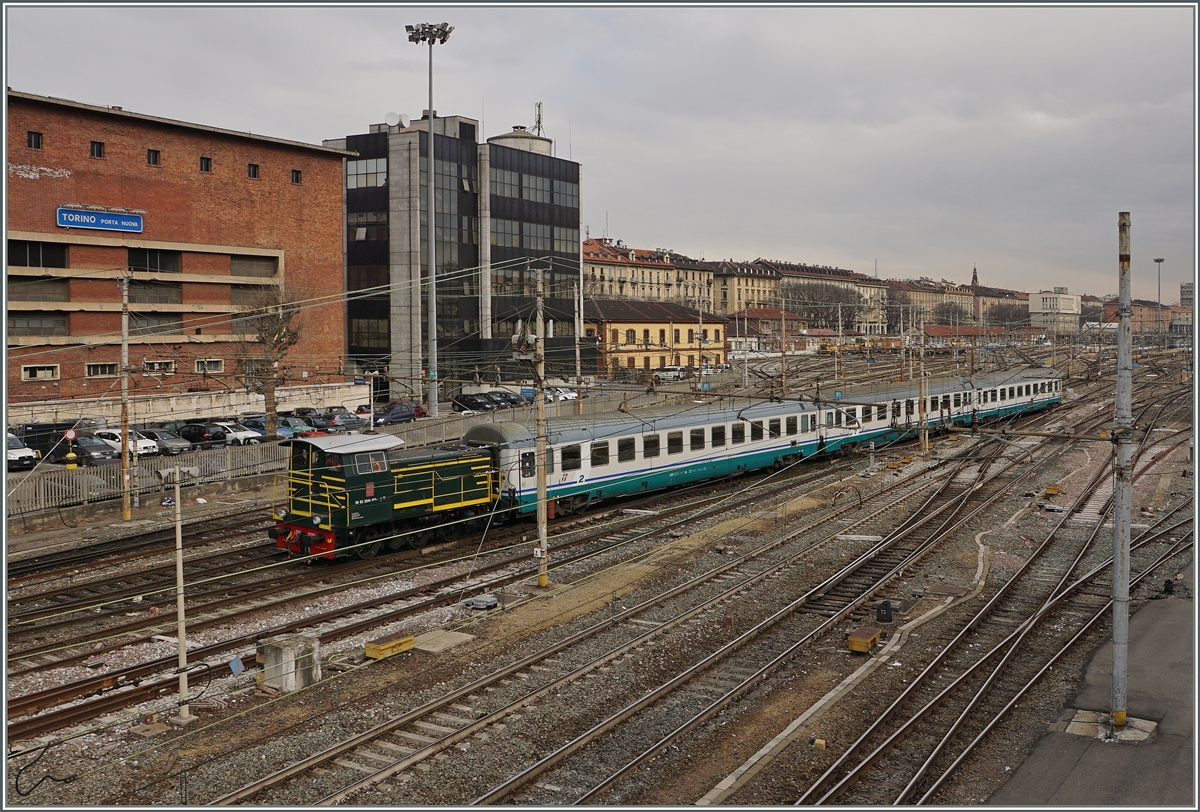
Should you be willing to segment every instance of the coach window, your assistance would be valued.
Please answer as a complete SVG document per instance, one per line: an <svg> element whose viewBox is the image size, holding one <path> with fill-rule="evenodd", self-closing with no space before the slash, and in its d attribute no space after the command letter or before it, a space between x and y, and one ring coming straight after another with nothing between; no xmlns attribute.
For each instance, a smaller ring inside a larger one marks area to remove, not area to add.
<svg viewBox="0 0 1200 812"><path fill-rule="evenodd" d="M535 452L525 452L521 454L520 463L520 472L522 477L527 478L535 477L536 473Z"/></svg>
<svg viewBox="0 0 1200 812"><path fill-rule="evenodd" d="M841 426L843 422L843 413L840 409L834 411L834 420L835 426Z"/></svg>
<svg viewBox="0 0 1200 812"><path fill-rule="evenodd" d="M953 407L958 408L962 406L961 398L960 394L957 393L953 395Z"/></svg>
<svg viewBox="0 0 1200 812"><path fill-rule="evenodd" d="M794 436L797 432L797 420L796 416L788 416L785 421L786 434L789 436Z"/></svg>
<svg viewBox="0 0 1200 812"><path fill-rule="evenodd" d="M763 439L763 425L762 421L753 421L751 424L751 442L759 441Z"/></svg>
<svg viewBox="0 0 1200 812"><path fill-rule="evenodd" d="M555 469L555 453L553 448L548 446L546 450L546 468L547 474L553 474Z"/></svg>
<svg viewBox="0 0 1200 812"><path fill-rule="evenodd" d="M781 421L778 419L771 419L768 424L768 430L770 438L776 438L781 436Z"/></svg>
<svg viewBox="0 0 1200 812"><path fill-rule="evenodd" d="M1001 403L1006 400L1006 395L1007 393L1005 388L999 388L1000 398Z"/></svg>
<svg viewBox="0 0 1200 812"><path fill-rule="evenodd" d="M570 445L562 448L562 466L564 471L577 470L581 468L581 445Z"/></svg>
<svg viewBox="0 0 1200 812"><path fill-rule="evenodd" d="M696 451L699 450L701 451L705 449L705 430L701 428L690 430L690 450Z"/></svg>
<svg viewBox="0 0 1200 812"><path fill-rule="evenodd" d="M643 444L643 458L652 458L660 455L660 436L656 434L643 436L642 440Z"/></svg>
<svg viewBox="0 0 1200 812"><path fill-rule="evenodd" d="M626 462L634 460L636 456L635 438L622 438L617 441L618 462Z"/></svg>
<svg viewBox="0 0 1200 812"><path fill-rule="evenodd" d="M825 425L829 427L833 426L833 411L828 411L824 413L825 417Z"/></svg>
<svg viewBox="0 0 1200 812"><path fill-rule="evenodd" d="M678 454L683 452L683 438L681 430L680 432L669 432L667 436L667 450L668 454Z"/></svg>
<svg viewBox="0 0 1200 812"><path fill-rule="evenodd" d="M731 427L731 442L734 444L739 444L744 442L745 438L745 425L741 422L736 422Z"/></svg>
<svg viewBox="0 0 1200 812"><path fill-rule="evenodd" d="M943 395L941 401L941 408L948 411L951 409L951 395Z"/></svg>
<svg viewBox="0 0 1200 812"><path fill-rule="evenodd" d="M609 445L608 441L600 441L591 444L590 453L590 464L593 468L607 465L609 461Z"/></svg>
<svg viewBox="0 0 1200 812"><path fill-rule="evenodd" d="M712 426L711 433L711 443L712 447L717 448L724 447L726 438L726 427L723 425Z"/></svg>
<svg viewBox="0 0 1200 812"><path fill-rule="evenodd" d="M887 418L887 405L878 405L876 408L876 419L884 422Z"/></svg>
<svg viewBox="0 0 1200 812"><path fill-rule="evenodd" d="M863 407L862 420L863 424L867 423L872 422L873 418L873 407L867 406Z"/></svg>

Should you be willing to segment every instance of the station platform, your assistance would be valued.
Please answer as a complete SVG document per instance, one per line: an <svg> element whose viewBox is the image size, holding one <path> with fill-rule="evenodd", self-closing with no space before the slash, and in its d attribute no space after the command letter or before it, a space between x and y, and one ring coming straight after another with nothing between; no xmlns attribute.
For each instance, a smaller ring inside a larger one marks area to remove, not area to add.
<svg viewBox="0 0 1200 812"><path fill-rule="evenodd" d="M992 806L1121 807L1176 806L1196 809L1194 740L1195 642L1194 568L1190 564L1179 574L1174 595L1145 602L1130 618L1128 659L1127 716L1157 724L1143 741L1113 741L1089 735L1089 724L1069 724L1074 711L1092 711L1107 715L1111 704L1111 641L1098 649L1087 667L1082 687L1058 722L1045 733L1009 780L986 800Z"/></svg>

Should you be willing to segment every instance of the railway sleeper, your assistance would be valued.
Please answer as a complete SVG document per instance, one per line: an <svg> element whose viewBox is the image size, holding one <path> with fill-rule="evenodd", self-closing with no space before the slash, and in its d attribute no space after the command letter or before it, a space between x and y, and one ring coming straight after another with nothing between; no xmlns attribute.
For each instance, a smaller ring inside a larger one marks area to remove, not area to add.
<svg viewBox="0 0 1200 812"><path fill-rule="evenodd" d="M372 774L378 771L377 767L363 765L345 758L335 758L333 763L346 768L365 773Z"/></svg>

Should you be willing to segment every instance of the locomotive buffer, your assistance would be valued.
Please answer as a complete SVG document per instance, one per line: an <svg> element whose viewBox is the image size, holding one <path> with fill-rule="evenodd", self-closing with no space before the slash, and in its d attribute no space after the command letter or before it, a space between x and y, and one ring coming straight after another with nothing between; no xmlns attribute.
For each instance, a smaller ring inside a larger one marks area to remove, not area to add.
<svg viewBox="0 0 1200 812"><path fill-rule="evenodd" d="M534 550L534 555L538 560L538 586L544 588L548 586L548 573L547 480L546 459L547 447L544 383L545 374L544 359L543 269L539 268L536 272L536 334L530 337L527 331L512 337L514 360L532 362L535 381L536 425L536 466L538 543Z"/></svg>

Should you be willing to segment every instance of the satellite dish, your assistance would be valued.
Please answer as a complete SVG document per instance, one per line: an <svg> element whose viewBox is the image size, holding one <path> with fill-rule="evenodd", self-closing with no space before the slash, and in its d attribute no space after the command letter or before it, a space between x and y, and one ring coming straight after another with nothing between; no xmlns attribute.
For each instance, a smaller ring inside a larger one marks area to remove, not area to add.
<svg viewBox="0 0 1200 812"><path fill-rule="evenodd" d="M398 126L402 128L407 128L410 122L408 117L405 115L393 112L389 112L385 117L386 124L390 127L394 127Z"/></svg>

